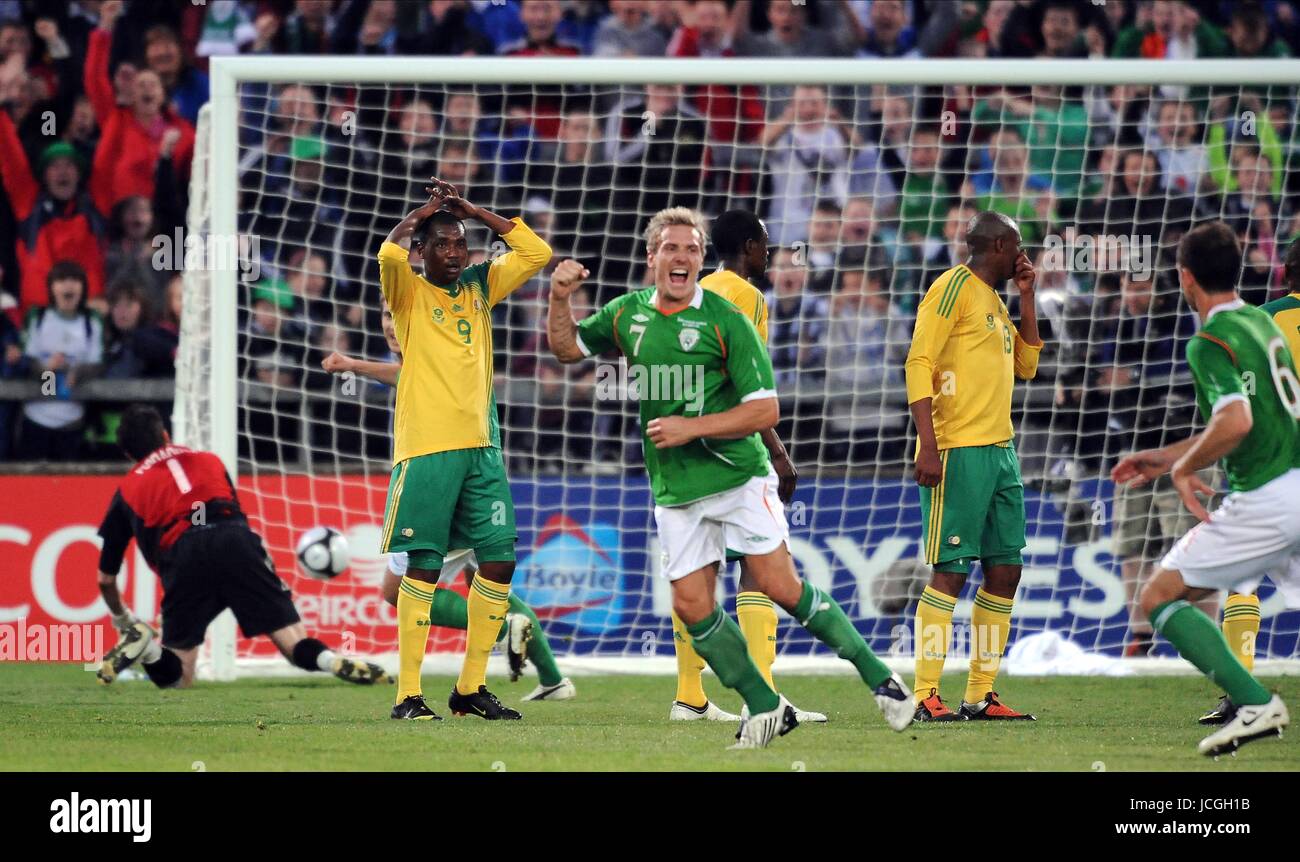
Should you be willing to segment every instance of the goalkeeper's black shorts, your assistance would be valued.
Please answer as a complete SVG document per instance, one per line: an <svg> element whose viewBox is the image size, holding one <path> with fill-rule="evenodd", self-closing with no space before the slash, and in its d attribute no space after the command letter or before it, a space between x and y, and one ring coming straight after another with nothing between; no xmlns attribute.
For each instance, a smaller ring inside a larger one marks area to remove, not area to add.
<svg viewBox="0 0 1300 862"><path fill-rule="evenodd" d="M245 638L268 634L300 620L288 586L276 573L275 567L260 538L242 517L188 528L159 559L163 591L162 607L162 645L175 649L190 649L202 643L208 626L221 611L231 608Z"/></svg>

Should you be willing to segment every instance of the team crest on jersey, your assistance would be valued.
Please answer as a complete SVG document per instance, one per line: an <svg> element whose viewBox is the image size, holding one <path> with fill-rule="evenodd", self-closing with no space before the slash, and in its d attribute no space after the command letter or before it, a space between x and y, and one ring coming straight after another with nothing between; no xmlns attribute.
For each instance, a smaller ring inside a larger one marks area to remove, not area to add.
<svg viewBox="0 0 1300 862"><path fill-rule="evenodd" d="M444 319L444 311L440 308L435 308L433 311L433 316L434 320L438 323L442 323Z"/></svg>
<svg viewBox="0 0 1300 862"><path fill-rule="evenodd" d="M987 328L991 330L995 328L994 315L990 313L986 315L986 324Z"/></svg>
<svg viewBox="0 0 1300 862"><path fill-rule="evenodd" d="M700 337L699 331L695 329L683 329L679 331L679 344L684 351L690 351L698 344Z"/></svg>

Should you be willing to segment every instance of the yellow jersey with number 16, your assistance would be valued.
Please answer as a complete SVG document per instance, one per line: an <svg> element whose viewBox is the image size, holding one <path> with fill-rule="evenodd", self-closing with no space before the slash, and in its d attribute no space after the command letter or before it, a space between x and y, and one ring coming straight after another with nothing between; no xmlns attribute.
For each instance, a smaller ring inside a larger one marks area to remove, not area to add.
<svg viewBox="0 0 1300 862"><path fill-rule="evenodd" d="M1015 378L1032 379L1036 373L1041 345L1027 345L1020 337L999 294L963 264L946 271L930 286L917 310L915 328L905 367L908 404L930 396L935 434L939 449L997 444L1011 440L1015 432L1011 419L1012 386Z"/></svg>

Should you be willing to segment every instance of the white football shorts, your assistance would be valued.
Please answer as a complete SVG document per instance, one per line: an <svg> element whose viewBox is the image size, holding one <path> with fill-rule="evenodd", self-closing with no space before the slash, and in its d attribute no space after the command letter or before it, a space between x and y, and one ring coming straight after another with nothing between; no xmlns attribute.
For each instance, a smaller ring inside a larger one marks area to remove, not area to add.
<svg viewBox="0 0 1300 862"><path fill-rule="evenodd" d="M1178 571L1188 586L1253 594L1264 576L1268 576L1281 593L1288 608L1300 608L1300 469L1293 469L1252 491L1230 493L1212 514L1210 521L1197 524L1182 537L1161 561L1161 568Z"/></svg>
<svg viewBox="0 0 1300 862"><path fill-rule="evenodd" d="M724 562L727 548L745 555L760 555L771 553L787 541L789 533L783 507L777 491L778 481L774 473L764 477L753 477L738 487L679 506L655 506L657 530L662 552L661 574L672 582L711 564Z"/></svg>

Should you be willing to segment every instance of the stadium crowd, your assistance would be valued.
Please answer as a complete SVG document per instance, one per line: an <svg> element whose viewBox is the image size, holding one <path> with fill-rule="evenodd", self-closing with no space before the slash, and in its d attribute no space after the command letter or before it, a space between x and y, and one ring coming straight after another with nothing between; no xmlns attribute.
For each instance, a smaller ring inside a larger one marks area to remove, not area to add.
<svg viewBox="0 0 1300 862"><path fill-rule="evenodd" d="M242 87L239 230L255 238L256 280L241 284L241 456L286 462L389 454L387 393L344 399L319 361L333 351L384 359L374 251L432 174L458 185L467 199L524 219L563 256L580 257L595 274L581 303L592 308L645 279L639 233L651 214L671 202L714 214L740 205L765 218L773 245L767 288L771 352L783 401L782 432L798 464L836 469L903 463L908 435L902 369L917 301L933 278L965 257L964 225L977 210L994 209L1017 219L1040 270L1038 294L1048 347L1026 408L1023 452L1046 476L1094 471L1121 453L1192 423L1191 390L1179 344L1196 322L1180 301L1171 255L1179 235L1199 218L1226 218L1247 249L1244 296L1255 303L1283 294L1281 257L1299 230L1300 171L1293 170L1297 96L1292 87L1008 87L512 86L354 85ZM200 6L159 0L0 1L0 380L54 383L26 400L0 400L0 460L106 459L122 402L79 397L87 380L172 379L184 296L180 254L159 266L158 241L183 231L208 59L230 54L912 58L1287 57L1300 50L1300 10L1294 2L999 0L877 0L644 2L309 0L212 0ZM496 369L506 455L524 472L591 464L638 469L633 409L595 409L592 365L559 366L545 345L544 273L497 311ZM1154 257L1144 272L1053 266L1049 237L1149 237ZM470 245L494 255L493 238L476 234Z"/></svg>

